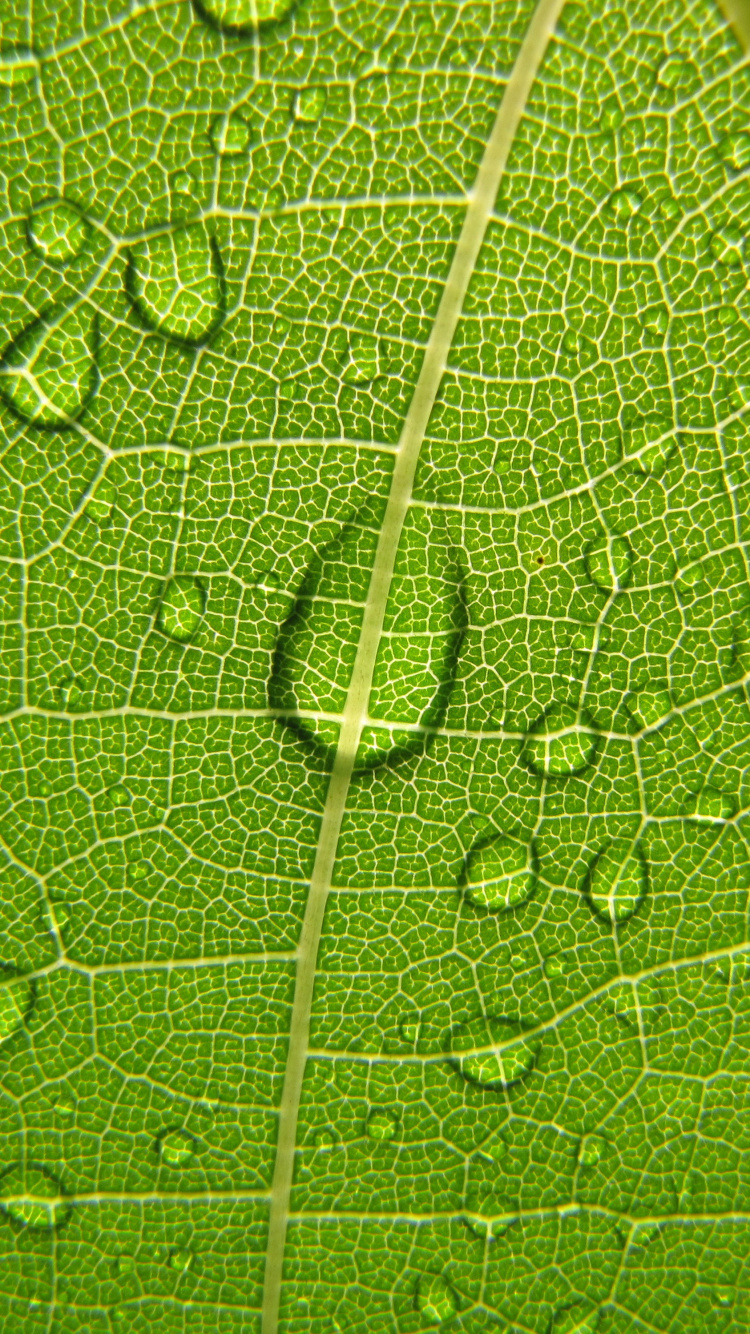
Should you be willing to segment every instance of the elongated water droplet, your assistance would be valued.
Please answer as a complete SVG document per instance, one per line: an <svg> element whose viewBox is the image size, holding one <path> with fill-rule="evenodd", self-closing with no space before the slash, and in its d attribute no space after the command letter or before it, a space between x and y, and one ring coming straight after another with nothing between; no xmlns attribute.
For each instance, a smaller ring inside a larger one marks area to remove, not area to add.
<svg viewBox="0 0 750 1334"><path fill-rule="evenodd" d="M486 1088L501 1090L507 1089L527 1076L533 1068L541 1043L541 1038L525 1038L521 1025L514 1021L489 1017L481 1017L453 1029L451 1044L451 1062L460 1073L471 1082Z"/></svg>
<svg viewBox="0 0 750 1334"><path fill-rule="evenodd" d="M159 1152L161 1161L170 1167L174 1168L187 1166L194 1156L196 1146L193 1138L185 1129L177 1129L166 1132L159 1140Z"/></svg>
<svg viewBox="0 0 750 1334"><path fill-rule="evenodd" d="M632 550L626 537L612 536L597 543L589 549L586 555L586 568L591 579L604 592L615 593L626 587L629 581L633 559Z"/></svg>
<svg viewBox="0 0 750 1334"><path fill-rule="evenodd" d="M729 268L739 268L743 262L744 235L734 227L725 227L713 233L710 238L710 248L715 260Z"/></svg>
<svg viewBox="0 0 750 1334"><path fill-rule="evenodd" d="M467 897L478 906L497 910L514 908L526 902L533 892L535 883L531 845L501 837L489 844L470 852L467 858L463 876Z"/></svg>
<svg viewBox="0 0 750 1334"><path fill-rule="evenodd" d="M222 156L235 156L244 154L249 146L251 138L251 129L247 122L237 113L221 115L212 125L210 135L211 143L215 152Z"/></svg>
<svg viewBox="0 0 750 1334"><path fill-rule="evenodd" d="M665 722L672 712L672 706L670 694L665 690L650 690L646 689L636 693L627 700L627 708L636 723L643 728L652 728L660 725Z"/></svg>
<svg viewBox="0 0 750 1334"><path fill-rule="evenodd" d="M196 10L202 16L229 33L252 33L267 25L279 22L288 14L296 0L194 0Z"/></svg>
<svg viewBox="0 0 750 1334"><path fill-rule="evenodd" d="M348 359L342 373L342 379L345 383L357 385L369 384L379 373L379 357L378 340L371 335L359 334L353 334L349 336L348 351Z"/></svg>
<svg viewBox="0 0 750 1334"><path fill-rule="evenodd" d="M92 308L85 304L70 311L58 308L37 319L18 336L7 351L0 366L0 392L7 403L23 420L36 426L54 429L72 424L92 398L97 386L98 320Z"/></svg>
<svg viewBox="0 0 750 1334"><path fill-rule="evenodd" d="M395 1115L386 1109L379 1109L372 1112L368 1118L366 1126L366 1131L369 1138L378 1142L390 1142L395 1136L398 1129L398 1123Z"/></svg>
<svg viewBox="0 0 750 1334"><path fill-rule="evenodd" d="M718 145L718 154L722 161L738 172L743 171L750 166L750 134L743 131L726 136Z"/></svg>
<svg viewBox="0 0 750 1334"><path fill-rule="evenodd" d="M592 1167L599 1163L607 1152L608 1146L607 1141L601 1136L594 1134L589 1134L582 1139L578 1154L578 1163L584 1167Z"/></svg>
<svg viewBox="0 0 750 1334"><path fill-rule="evenodd" d="M643 203L642 197L633 189L623 188L612 193L608 201L607 207L610 214L618 224L624 225L634 216L638 213Z"/></svg>
<svg viewBox="0 0 750 1334"><path fill-rule="evenodd" d="M17 1162L0 1175L0 1208L5 1216L23 1228L48 1231L61 1226L70 1215L71 1207L65 1200L61 1184L48 1169L34 1162Z"/></svg>
<svg viewBox="0 0 750 1334"><path fill-rule="evenodd" d="M293 103L293 115L295 120L304 123L315 123L319 120L325 109L327 98L326 88L322 86L313 86L299 91L295 96Z"/></svg>
<svg viewBox="0 0 750 1334"><path fill-rule="evenodd" d="M452 1287L442 1275L423 1275L418 1282L415 1307L430 1324L438 1325L450 1319L456 1314L458 1307L457 1297Z"/></svg>
<svg viewBox="0 0 750 1334"><path fill-rule="evenodd" d="M591 764L595 758L598 742L597 735L575 708L566 704L553 704L531 730L522 750L522 757L534 773L554 777L566 777L580 772Z"/></svg>
<svg viewBox="0 0 750 1334"><path fill-rule="evenodd" d="M34 989L31 982L14 974L9 970L0 973L0 1043L5 1041L21 1028L33 1008L34 998Z"/></svg>
<svg viewBox="0 0 750 1334"><path fill-rule="evenodd" d="M192 1252L187 1248L183 1247L179 1247L170 1252L168 1264L171 1269L181 1274L187 1272L191 1266L193 1259Z"/></svg>
<svg viewBox="0 0 750 1334"><path fill-rule="evenodd" d="M205 612L206 598L203 588L195 578L188 576L175 576L168 581L159 608L157 619L158 628L167 636L181 643L185 643L191 640L197 631Z"/></svg>
<svg viewBox="0 0 750 1334"><path fill-rule="evenodd" d="M695 808L693 818L709 822L722 823L733 818L736 813L737 805L735 797L731 794L722 792L707 784L700 792L695 800Z"/></svg>
<svg viewBox="0 0 750 1334"><path fill-rule="evenodd" d="M224 315L224 272L218 245L200 222L180 227L135 245L130 252L126 282L127 292L143 322L169 339L183 345L194 346L205 343L217 329Z"/></svg>
<svg viewBox="0 0 750 1334"><path fill-rule="evenodd" d="M30 244L45 261L57 265L62 265L79 255L86 245L90 232L89 225L76 206L62 199L53 199L37 206L28 218L27 231Z"/></svg>
<svg viewBox="0 0 750 1334"><path fill-rule="evenodd" d="M646 860L639 846L633 849L626 843L615 843L595 859L588 881L587 891L589 900L597 915L613 924L621 923L632 917L647 892L648 876Z"/></svg>
<svg viewBox="0 0 750 1334"><path fill-rule="evenodd" d="M10 87L20 84L28 83L36 76L39 66L38 60L34 53L27 48L19 46L6 46L0 52L0 86L6 86Z"/></svg>

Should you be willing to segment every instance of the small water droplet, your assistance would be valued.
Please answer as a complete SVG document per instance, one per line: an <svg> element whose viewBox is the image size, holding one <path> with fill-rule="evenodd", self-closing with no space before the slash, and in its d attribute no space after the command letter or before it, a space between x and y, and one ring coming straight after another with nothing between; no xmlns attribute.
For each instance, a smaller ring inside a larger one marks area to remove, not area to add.
<svg viewBox="0 0 750 1334"><path fill-rule="evenodd" d="M584 1167L592 1167L599 1163L607 1151L608 1145L606 1140L601 1136L594 1134L589 1134L582 1139L578 1154L578 1163Z"/></svg>
<svg viewBox="0 0 750 1334"><path fill-rule="evenodd" d="M41 780L37 785L37 794L42 797L48 797L52 792L52 786L47 780Z"/></svg>
<svg viewBox="0 0 750 1334"><path fill-rule="evenodd" d="M213 123L210 133L210 141L215 152L222 156L236 156L244 154L250 145L251 137L251 130L249 125L238 113L229 113L219 116Z"/></svg>
<svg viewBox="0 0 750 1334"><path fill-rule="evenodd" d="M168 1264L171 1269L179 1273L186 1273L189 1269L193 1260L192 1252L188 1248L181 1247L175 1249L170 1252Z"/></svg>
<svg viewBox="0 0 750 1334"><path fill-rule="evenodd" d="M159 608L157 619L158 628L164 635L181 643L186 643L194 636L205 613L206 599L204 590L196 579L188 576L176 576L168 581Z"/></svg>
<svg viewBox="0 0 750 1334"><path fill-rule="evenodd" d="M600 1322L600 1313L589 1301L582 1299L560 1309L555 1314L549 1328L551 1334L595 1334Z"/></svg>
<svg viewBox="0 0 750 1334"><path fill-rule="evenodd" d="M141 242L130 250L125 288L133 305L146 326L179 344L192 347L205 343L218 328L224 313L224 272L218 246L202 223L192 223Z"/></svg>
<svg viewBox="0 0 750 1334"><path fill-rule="evenodd" d="M543 965L545 974L548 978L554 979L571 975L577 969L578 965L575 954L571 952L563 952L551 955L546 958Z"/></svg>
<svg viewBox="0 0 750 1334"><path fill-rule="evenodd" d="M730 327L736 324L739 320L739 316L738 312L734 306L724 306L718 308L715 313L716 320L721 327Z"/></svg>
<svg viewBox="0 0 750 1334"><path fill-rule="evenodd" d="M161 1161L170 1167L183 1167L188 1165L194 1156L195 1152L195 1142L192 1136L184 1129L177 1129L166 1132L158 1141Z"/></svg>
<svg viewBox="0 0 750 1334"><path fill-rule="evenodd" d="M316 1149L323 1153L328 1153L335 1147L336 1141L335 1135L330 1129L324 1128L318 1130L314 1136L314 1144Z"/></svg>
<svg viewBox="0 0 750 1334"><path fill-rule="evenodd" d="M610 96L602 105L600 117L600 122L601 128L605 131L610 131L617 130L622 124L624 119L624 115L622 107L616 96Z"/></svg>
<svg viewBox="0 0 750 1334"><path fill-rule="evenodd" d="M653 1240L659 1236L660 1230L659 1224L654 1222L650 1222L641 1225L636 1228L634 1237L635 1243L644 1246L649 1245Z"/></svg>
<svg viewBox="0 0 750 1334"><path fill-rule="evenodd" d="M740 172L750 166L750 134L743 132L738 132L727 136L720 142L717 149L719 157L735 171Z"/></svg>
<svg viewBox="0 0 750 1334"><path fill-rule="evenodd" d="M653 728L664 723L672 712L671 698L667 690L642 690L631 696L627 701L627 708L636 723L643 728Z"/></svg>
<svg viewBox="0 0 750 1334"><path fill-rule="evenodd" d="M348 341L348 359L342 372L342 379L346 384L363 385L368 384L379 375L379 357L378 340L373 336L362 334L351 334Z"/></svg>
<svg viewBox="0 0 750 1334"><path fill-rule="evenodd" d="M28 219L27 232L30 245L46 261L55 265L62 265L79 255L85 246L90 232L88 224L76 206L62 199L53 199L37 206Z"/></svg>
<svg viewBox="0 0 750 1334"><path fill-rule="evenodd" d="M116 1264L117 1274L124 1277L132 1274L136 1272L136 1261L134 1257L129 1255L122 1255L118 1257Z"/></svg>
<svg viewBox="0 0 750 1334"><path fill-rule="evenodd" d="M522 754L524 760L535 773L552 777L566 777L580 772L593 762L598 744L598 739L592 728L583 721L575 708L566 704L553 704L531 730L523 747Z"/></svg>
<svg viewBox="0 0 750 1334"><path fill-rule="evenodd" d="M192 196L195 184L193 179L189 172L183 170L176 173L172 179L172 189L175 194L186 196Z"/></svg>
<svg viewBox="0 0 750 1334"><path fill-rule="evenodd" d="M25 1228L48 1231L61 1226L69 1218L70 1206L65 1200L60 1182L44 1166L31 1162L13 1164L0 1175L0 1209L6 1217Z"/></svg>
<svg viewBox="0 0 750 1334"><path fill-rule="evenodd" d="M588 550L585 559L587 571L593 582L604 592L615 593L627 587L631 571L633 558L632 550L628 539L622 536L612 536L598 542Z"/></svg>
<svg viewBox="0 0 750 1334"><path fill-rule="evenodd" d="M18 976L8 969L0 972L0 1043L5 1041L21 1028L33 1007L34 993L32 984L27 980Z"/></svg>
<svg viewBox="0 0 750 1334"><path fill-rule="evenodd" d="M587 894L592 907L599 917L613 924L623 923L633 916L647 892L648 882L647 864L639 847L633 848L628 844L615 843L596 857L587 883Z"/></svg>
<svg viewBox="0 0 750 1334"><path fill-rule="evenodd" d="M60 1096L53 1102L53 1107L56 1120L63 1125L67 1125L71 1123L75 1116L76 1107L74 1101L64 1096Z"/></svg>
<svg viewBox="0 0 750 1334"><path fill-rule="evenodd" d="M667 309L661 306L656 306L644 311L640 321L642 329L653 338L663 338L669 328L669 315Z"/></svg>
<svg viewBox="0 0 750 1334"><path fill-rule="evenodd" d="M736 228L726 227L713 233L710 238L710 248L715 260L729 268L736 268L742 266L743 258L744 237Z"/></svg>
<svg viewBox="0 0 750 1334"><path fill-rule="evenodd" d="M681 209L679 204L675 198L670 194L666 194L659 199L657 205L657 212L660 217L666 221L671 222L675 222L681 215Z"/></svg>
<svg viewBox="0 0 750 1334"><path fill-rule="evenodd" d="M525 1038L521 1025L513 1021L488 1017L481 1017L455 1027L452 1036L452 1063L459 1072L471 1082L490 1089L504 1090L517 1083L532 1071L541 1043L541 1038Z"/></svg>
<svg viewBox="0 0 750 1334"><path fill-rule="evenodd" d="M114 807L123 807L129 805L132 799L129 791L123 784L115 784L107 790L107 797L110 804Z"/></svg>
<svg viewBox="0 0 750 1334"><path fill-rule="evenodd" d="M709 785L705 785L695 799L695 808L693 818L709 822L722 822L732 819L736 813L737 805L735 797L731 794L722 792Z"/></svg>
<svg viewBox="0 0 750 1334"><path fill-rule="evenodd" d="M366 1125L366 1133L369 1138L379 1142L387 1142L395 1138L398 1128L398 1123L395 1115L386 1109L379 1109L370 1113Z"/></svg>
<svg viewBox="0 0 750 1334"><path fill-rule="evenodd" d="M150 874L152 869L150 863L145 860L139 860L129 864L128 869L128 875L129 879L135 882L140 882L146 879Z"/></svg>
<svg viewBox="0 0 750 1334"><path fill-rule="evenodd" d="M50 311L27 326L8 348L0 366L0 392L7 403L23 420L36 426L53 429L71 424L81 413L94 394L98 381L96 362L98 350L98 322L96 313L85 303L70 311L60 308Z"/></svg>
<svg viewBox="0 0 750 1334"><path fill-rule="evenodd" d="M478 906L495 910L514 908L526 902L533 892L535 883L531 845L500 837L490 844L470 852L467 858L463 876L467 897Z"/></svg>
<svg viewBox="0 0 750 1334"><path fill-rule="evenodd" d="M268 25L279 22L289 13L293 6L295 0L194 0L196 12L230 34L252 33Z"/></svg>
<svg viewBox="0 0 750 1334"><path fill-rule="evenodd" d="M327 98L326 88L322 86L313 86L301 90L296 93L293 103L293 116L296 121L313 124L319 120L325 109Z"/></svg>
<svg viewBox="0 0 750 1334"><path fill-rule="evenodd" d="M402 1020L399 1024L399 1033L403 1041L412 1046L417 1042L419 1034L419 1021L412 1018Z"/></svg>
<svg viewBox="0 0 750 1334"><path fill-rule="evenodd" d="M26 83L33 79L38 71L39 62L34 53L27 48L19 46L8 46L0 50L0 86L13 86Z"/></svg>
<svg viewBox="0 0 750 1334"><path fill-rule="evenodd" d="M659 67L656 76L657 83L663 88L673 91L687 88L694 82L696 75L696 67L688 58L681 54L675 53L666 57Z"/></svg>
<svg viewBox="0 0 750 1334"><path fill-rule="evenodd" d="M623 188L612 193L608 201L608 211L620 225L624 225L638 213L643 203L642 197L633 189Z"/></svg>
<svg viewBox="0 0 750 1334"><path fill-rule="evenodd" d="M416 1308L430 1324L437 1325L449 1320L456 1314L458 1307L457 1297L452 1287L442 1275L424 1275L419 1279L415 1304Z"/></svg>
<svg viewBox="0 0 750 1334"><path fill-rule="evenodd" d="M719 1307L723 1308L727 1308L733 1305L735 1294L737 1289L729 1286L722 1286L714 1289L712 1294L714 1304Z"/></svg>

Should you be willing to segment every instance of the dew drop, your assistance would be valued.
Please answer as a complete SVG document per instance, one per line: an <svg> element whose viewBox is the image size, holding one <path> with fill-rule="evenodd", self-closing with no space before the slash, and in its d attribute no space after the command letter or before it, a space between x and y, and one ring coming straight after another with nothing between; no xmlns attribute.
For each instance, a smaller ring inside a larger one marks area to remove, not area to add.
<svg viewBox="0 0 750 1334"><path fill-rule="evenodd" d="M750 166L750 134L743 132L738 132L725 137L718 145L718 156L735 171L742 171Z"/></svg>
<svg viewBox="0 0 750 1334"><path fill-rule="evenodd" d="M712 1296L714 1304L719 1307L724 1308L731 1307L733 1303L736 1289L728 1286L722 1287L714 1288Z"/></svg>
<svg viewBox="0 0 750 1334"><path fill-rule="evenodd" d="M122 1255L118 1257L116 1265L118 1275L123 1277L128 1276L136 1272L136 1261L134 1257L129 1255Z"/></svg>
<svg viewBox="0 0 750 1334"><path fill-rule="evenodd" d="M336 1139L332 1131L328 1129L324 1128L316 1132L314 1138L314 1144L316 1149L323 1153L328 1153L335 1147Z"/></svg>
<svg viewBox="0 0 750 1334"><path fill-rule="evenodd" d="M108 789L107 794L108 801L112 806L117 808L126 806L130 804L132 799L129 791L123 784L116 784Z"/></svg>
<svg viewBox="0 0 750 1334"><path fill-rule="evenodd" d="M669 315L666 307L658 306L645 311L641 318L641 326L645 333L654 338L663 338L669 328Z"/></svg>
<svg viewBox="0 0 750 1334"><path fill-rule="evenodd" d="M743 256L744 236L734 227L726 227L713 233L710 238L710 248L715 260L729 268L736 268L742 266Z"/></svg>
<svg viewBox="0 0 750 1334"><path fill-rule="evenodd" d="M189 642L195 634L205 613L206 599L204 590L195 578L188 576L175 576L168 581L159 608L157 619L158 628L166 636L181 643Z"/></svg>
<svg viewBox="0 0 750 1334"><path fill-rule="evenodd" d="M269 24L277 23L289 13L293 6L295 0L195 0L195 6L198 13L222 29L231 33L241 33L254 32Z"/></svg>
<svg viewBox="0 0 750 1334"><path fill-rule="evenodd" d="M293 105L293 116L295 121L312 124L317 122L325 110L327 95L325 87L321 86L313 86L301 90L295 94Z"/></svg>
<svg viewBox="0 0 750 1334"><path fill-rule="evenodd" d="M73 1101L61 1095L54 1101L53 1106L55 1117L63 1126L70 1124L75 1116L76 1107Z"/></svg>
<svg viewBox="0 0 750 1334"><path fill-rule="evenodd" d="M0 392L7 403L23 420L36 426L53 429L70 425L81 413L94 394L98 381L96 362L98 350L98 323L96 314L87 304L68 311L58 307L33 322L11 343L0 365Z"/></svg>
<svg viewBox="0 0 750 1334"><path fill-rule="evenodd" d="M578 1154L578 1163L584 1167L592 1167L598 1164L606 1153L608 1147L607 1142L602 1136L592 1134L586 1136L582 1139Z"/></svg>
<svg viewBox="0 0 750 1334"><path fill-rule="evenodd" d="M68 1219L71 1209L65 1200L60 1182L44 1166L31 1162L17 1162L0 1175L0 1208L5 1216L24 1228L49 1231L62 1225Z"/></svg>
<svg viewBox="0 0 750 1334"><path fill-rule="evenodd" d="M514 908L526 902L533 892L535 881L530 844L515 842L505 837L500 837L490 844L470 852L467 858L463 876L467 897L478 906L495 910Z"/></svg>
<svg viewBox="0 0 750 1334"><path fill-rule="evenodd" d="M205 343L220 325L224 312L224 273L218 246L201 222L183 226L140 243L130 250L125 289L145 326L157 331L169 340L191 347Z"/></svg>
<svg viewBox="0 0 750 1334"><path fill-rule="evenodd" d="M363 334L351 334L348 343L348 359L342 372L342 379L346 384L361 385L368 384L379 375L379 354L378 341L374 336Z"/></svg>
<svg viewBox="0 0 750 1334"><path fill-rule="evenodd" d="M482 1087L498 1090L504 1090L521 1081L533 1068L541 1043L539 1038L530 1039L523 1036L523 1029L517 1022L489 1017L481 1017L465 1024L459 1025L453 1030L451 1048L453 1065L469 1081Z"/></svg>
<svg viewBox="0 0 750 1334"><path fill-rule="evenodd" d="M599 1326L599 1312L589 1301L580 1300L558 1310L555 1314L549 1328L551 1334L593 1334Z"/></svg>
<svg viewBox="0 0 750 1334"><path fill-rule="evenodd" d="M34 999L33 985L27 980L16 976L9 970L0 973L0 1043L4 1042L22 1027L32 1008Z"/></svg>
<svg viewBox="0 0 750 1334"><path fill-rule="evenodd" d="M522 756L532 771L540 775L555 777L565 777L581 772L593 762L599 740L591 727L581 720L579 712L571 705L554 703L531 730L523 747Z"/></svg>
<svg viewBox="0 0 750 1334"><path fill-rule="evenodd" d="M150 873L152 868L148 862L144 860L139 860L128 865L128 873L129 879L135 882L141 882L147 878Z"/></svg>
<svg viewBox="0 0 750 1334"><path fill-rule="evenodd" d="M229 113L221 116L216 119L211 127L210 136L211 143L216 153L222 156L236 156L244 154L249 146L251 138L251 129L247 122L239 115L235 113Z"/></svg>
<svg viewBox="0 0 750 1334"><path fill-rule="evenodd" d="M184 1167L189 1164L195 1153L195 1142L192 1136L183 1128L166 1132L158 1142L161 1161L170 1167Z"/></svg>
<svg viewBox="0 0 750 1334"><path fill-rule="evenodd" d="M643 728L653 728L665 722L672 711L672 705L669 693L665 690L642 690L631 696L627 701L627 708L636 723Z"/></svg>
<svg viewBox="0 0 750 1334"><path fill-rule="evenodd" d="M386 1109L379 1109L372 1112L368 1118L366 1126L366 1133L370 1139L380 1142L390 1142L395 1136L398 1129L398 1123L395 1115Z"/></svg>
<svg viewBox="0 0 750 1334"><path fill-rule="evenodd" d="M587 571L593 582L604 592L615 593L627 587L631 573L633 557L631 546L627 538L620 536L614 536L597 543L588 550L585 558Z"/></svg>
<svg viewBox="0 0 750 1334"><path fill-rule="evenodd" d="M28 82L34 78L38 70L38 60L34 53L27 48L10 46L0 50L0 86L6 86L10 87Z"/></svg>
<svg viewBox="0 0 750 1334"><path fill-rule="evenodd" d="M689 59L682 55L677 53L667 56L659 67L656 77L657 83L663 88L673 91L687 88L694 82L696 75L696 67Z"/></svg>
<svg viewBox="0 0 750 1334"><path fill-rule="evenodd" d="M39 205L30 215L27 225L27 232L30 245L45 261L55 265L62 265L79 255L85 246L90 233L88 224L78 209L73 204L61 199L53 199Z"/></svg>
<svg viewBox="0 0 750 1334"><path fill-rule="evenodd" d="M172 180L172 189L175 194L188 196L192 196L194 188L194 182L192 177L189 172L183 170L175 174Z"/></svg>
<svg viewBox="0 0 750 1334"><path fill-rule="evenodd" d="M612 193L608 201L608 210L618 223L625 224L638 213L643 203L642 197L632 189L623 188Z"/></svg>
<svg viewBox="0 0 750 1334"><path fill-rule="evenodd" d="M569 976L578 970L579 966L575 952L566 951L554 954L545 958L543 966L545 974L548 978L553 979Z"/></svg>
<svg viewBox="0 0 750 1334"><path fill-rule="evenodd" d="M168 1263L170 1268L180 1274L187 1272L191 1266L193 1259L192 1253L187 1247L174 1248L170 1253Z"/></svg>
<svg viewBox="0 0 750 1334"><path fill-rule="evenodd" d="M646 861L639 847L632 849L626 844L614 844L596 857L588 879L587 894L592 907L599 917L613 924L619 924L633 916L647 892L648 876Z"/></svg>
<svg viewBox="0 0 750 1334"><path fill-rule="evenodd" d="M442 1275L423 1275L419 1280L416 1296L416 1308L430 1324L438 1325L450 1319L456 1314L458 1307L456 1295L452 1287Z"/></svg>
<svg viewBox="0 0 750 1334"><path fill-rule="evenodd" d="M399 1024L399 1034L402 1040L407 1044L412 1046L418 1041L420 1026L418 1020L411 1018L402 1020Z"/></svg>
<svg viewBox="0 0 750 1334"><path fill-rule="evenodd" d="M696 798L693 819L709 822L722 823L733 818L736 813L737 806L734 796L720 791L709 785L705 785Z"/></svg>

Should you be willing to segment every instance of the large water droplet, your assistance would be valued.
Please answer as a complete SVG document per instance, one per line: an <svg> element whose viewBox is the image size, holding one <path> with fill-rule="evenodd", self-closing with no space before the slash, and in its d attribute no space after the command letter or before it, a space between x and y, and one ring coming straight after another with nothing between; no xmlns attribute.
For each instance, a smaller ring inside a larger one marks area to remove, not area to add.
<svg viewBox="0 0 750 1334"><path fill-rule="evenodd" d="M295 0L194 0L196 11L222 29L231 33L248 33L256 31L266 25L278 22L285 17L293 7Z"/></svg>
<svg viewBox="0 0 750 1334"><path fill-rule="evenodd" d="M169 1267L173 1270L181 1274L187 1272L192 1264L193 1258L192 1252L188 1248L180 1247L171 1251L169 1257Z"/></svg>
<svg viewBox="0 0 750 1334"><path fill-rule="evenodd" d="M535 880L531 845L500 837L490 844L472 851L467 858L463 876L467 897L478 906L497 910L514 908L524 903L533 893Z"/></svg>
<svg viewBox="0 0 750 1334"><path fill-rule="evenodd" d="M206 342L219 326L224 315L224 273L218 245L201 223L193 223L152 238L133 247L130 252L126 283L128 294L144 323L172 341L188 346L195 346Z"/></svg>
<svg viewBox="0 0 750 1334"><path fill-rule="evenodd" d="M239 115L235 113L220 115L212 125L210 135L211 143L216 153L223 156L235 156L244 154L249 147L251 136L251 129L247 122Z"/></svg>
<svg viewBox="0 0 750 1334"><path fill-rule="evenodd" d="M345 383L357 385L364 385L369 383L379 375L379 354L378 341L374 336L363 334L351 334L348 341L348 359L342 372L342 379Z"/></svg>
<svg viewBox="0 0 750 1334"><path fill-rule="evenodd" d="M325 87L321 86L314 86L300 90L295 96L293 103L293 116L296 121L313 124L317 122L325 110L327 95Z"/></svg>
<svg viewBox="0 0 750 1334"><path fill-rule="evenodd" d="M598 744L598 736L573 706L565 704L553 704L530 732L522 751L523 758L534 773L554 777L566 777L580 772L593 762Z"/></svg>
<svg viewBox="0 0 750 1334"><path fill-rule="evenodd" d="M743 132L738 132L725 137L718 145L718 156L735 171L742 171L750 166L750 134Z"/></svg>
<svg viewBox="0 0 750 1334"><path fill-rule="evenodd" d="M722 792L709 785L705 785L696 798L693 818L707 822L722 823L733 818L737 809L737 803L734 795Z"/></svg>
<svg viewBox="0 0 750 1334"><path fill-rule="evenodd" d="M385 1108L380 1108L370 1113L366 1125L366 1132L368 1137L378 1142L390 1142L395 1136L398 1129L398 1123L395 1115Z"/></svg>
<svg viewBox="0 0 750 1334"><path fill-rule="evenodd" d="M7 403L23 420L37 426L53 429L69 425L79 416L97 388L98 321L95 311L86 304L69 311L58 308L37 319L18 336L7 351L0 366L0 392Z"/></svg>
<svg viewBox="0 0 750 1334"><path fill-rule="evenodd" d="M483 1016L456 1027L453 1031L451 1041L451 1062L460 1073L471 1082L490 1089L504 1090L519 1082L532 1071L541 1043L541 1038L526 1038L521 1025L514 1021Z"/></svg>
<svg viewBox="0 0 750 1334"><path fill-rule="evenodd" d="M0 1043L4 1042L20 1029L31 1011L34 1001L34 989L31 982L14 974L9 970L0 973Z"/></svg>
<svg viewBox="0 0 750 1334"><path fill-rule="evenodd" d="M642 197L633 189L623 188L612 193L607 204L608 212L619 225L625 225L634 216L638 213L643 203Z"/></svg>
<svg viewBox="0 0 750 1334"><path fill-rule="evenodd" d="M34 1230L49 1230L61 1226L70 1215L71 1206L65 1199L61 1184L47 1168L32 1162L17 1162L0 1175L0 1209L6 1217L23 1227Z"/></svg>
<svg viewBox="0 0 750 1334"><path fill-rule="evenodd" d="M725 227L714 232L710 238L710 248L715 260L729 268L739 268L743 262L744 237L740 231L733 227Z"/></svg>
<svg viewBox="0 0 750 1334"><path fill-rule="evenodd" d="M647 892L648 876L646 860L639 847L632 848L631 844L615 842L595 859L588 879L587 892L590 903L599 917L613 924L621 923L632 917Z"/></svg>
<svg viewBox="0 0 750 1334"><path fill-rule="evenodd" d="M107 798L110 805L115 808L120 808L129 805L132 799L130 792L123 784L115 784L107 790Z"/></svg>
<svg viewBox="0 0 750 1334"><path fill-rule="evenodd" d="M159 1153L161 1161L170 1167L174 1168L187 1166L194 1156L196 1146L193 1138L185 1129L175 1129L165 1133L158 1141Z"/></svg>
<svg viewBox="0 0 750 1334"><path fill-rule="evenodd" d="M584 1137L581 1142L578 1154L578 1163L584 1167L592 1167L598 1164L606 1154L608 1147L607 1141L601 1136L595 1134L591 1134Z"/></svg>
<svg viewBox="0 0 750 1334"><path fill-rule="evenodd" d="M89 226L82 214L73 204L61 199L54 199L37 206L28 219L27 230L30 244L45 261L57 265L64 264L80 254L87 242L90 232Z"/></svg>
<svg viewBox="0 0 750 1334"><path fill-rule="evenodd" d="M189 642L195 634L205 613L206 601L205 593L197 579L189 576L175 576L168 581L157 613L157 625L163 634L181 643Z"/></svg>
<svg viewBox="0 0 750 1334"><path fill-rule="evenodd" d="M586 568L591 579L599 588L608 593L616 593L627 586L631 572L633 556L631 547L626 537L612 536L596 543L586 554Z"/></svg>
<svg viewBox="0 0 750 1334"><path fill-rule="evenodd" d="M442 1275L423 1275L418 1282L415 1304L416 1308L430 1324L437 1325L449 1320L456 1314L458 1307L457 1297L452 1287Z"/></svg>
<svg viewBox="0 0 750 1334"><path fill-rule="evenodd" d="M0 86L13 86L26 83L33 79L38 72L39 64L38 60L34 53L27 48L19 46L6 46L0 52Z"/></svg>
<svg viewBox="0 0 750 1334"><path fill-rule="evenodd" d="M642 690L631 696L627 701L627 708L636 723L643 728L653 728L664 723L672 712L672 706L670 694L665 690Z"/></svg>

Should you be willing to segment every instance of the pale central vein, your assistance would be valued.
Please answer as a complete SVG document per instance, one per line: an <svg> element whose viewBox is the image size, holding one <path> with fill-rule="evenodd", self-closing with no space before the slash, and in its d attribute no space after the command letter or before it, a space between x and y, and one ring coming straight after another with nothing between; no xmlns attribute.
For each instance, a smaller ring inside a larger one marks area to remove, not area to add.
<svg viewBox="0 0 750 1334"><path fill-rule="evenodd" d="M478 173L397 449L391 486L376 552L358 648L342 720L340 736L326 798L304 920L297 952L296 982L284 1085L279 1110L277 1151L272 1185L262 1315L262 1334L277 1334L284 1258L301 1091L308 1053L310 1017L319 943L343 817L368 702L399 541L409 505L420 450L446 365L454 334L513 140L564 0L539 0L506 88Z"/></svg>

